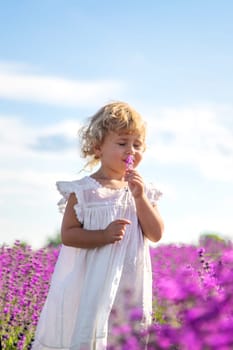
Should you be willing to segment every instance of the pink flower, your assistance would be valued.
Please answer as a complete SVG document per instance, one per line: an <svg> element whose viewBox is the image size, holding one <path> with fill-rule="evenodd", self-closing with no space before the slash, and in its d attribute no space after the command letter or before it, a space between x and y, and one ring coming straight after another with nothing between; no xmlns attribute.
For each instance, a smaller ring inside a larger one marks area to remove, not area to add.
<svg viewBox="0 0 233 350"><path fill-rule="evenodd" d="M128 170L132 170L133 168L133 166L134 160L132 155L128 155L126 159L126 169Z"/></svg>

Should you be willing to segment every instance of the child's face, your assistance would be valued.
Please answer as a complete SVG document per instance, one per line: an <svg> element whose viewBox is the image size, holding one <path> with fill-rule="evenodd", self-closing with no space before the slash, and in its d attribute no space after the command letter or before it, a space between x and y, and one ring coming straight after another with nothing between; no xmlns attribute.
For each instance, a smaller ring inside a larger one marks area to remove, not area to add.
<svg viewBox="0 0 233 350"><path fill-rule="evenodd" d="M121 173L125 173L126 167L126 160L129 154L132 155L134 161L133 166L135 169L142 159L143 154L145 147L144 141L142 137L138 134L130 134L126 132L117 133L113 132L109 132L106 136L101 146L96 149L96 154L100 159L102 166L106 166L112 170Z"/></svg>

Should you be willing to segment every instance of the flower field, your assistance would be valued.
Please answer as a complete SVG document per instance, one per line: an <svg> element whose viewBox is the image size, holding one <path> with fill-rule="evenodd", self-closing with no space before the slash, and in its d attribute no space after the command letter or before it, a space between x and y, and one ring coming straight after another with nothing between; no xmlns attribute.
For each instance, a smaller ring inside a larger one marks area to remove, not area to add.
<svg viewBox="0 0 233 350"><path fill-rule="evenodd" d="M135 350L145 349L144 345L147 340L149 350L155 349L198 350L233 350L233 243L217 239L206 239L201 241L199 246L189 245L159 245L151 250L153 273L153 323L149 329L143 332L138 327L141 311L128 306L127 315L115 322L111 331L112 335L109 346L109 350ZM47 293L52 272L59 253L59 248L50 247L34 251L30 246L16 242L12 247L2 245L0 249L0 334L1 344L0 348L9 350L22 349L30 349L39 315Z"/></svg>

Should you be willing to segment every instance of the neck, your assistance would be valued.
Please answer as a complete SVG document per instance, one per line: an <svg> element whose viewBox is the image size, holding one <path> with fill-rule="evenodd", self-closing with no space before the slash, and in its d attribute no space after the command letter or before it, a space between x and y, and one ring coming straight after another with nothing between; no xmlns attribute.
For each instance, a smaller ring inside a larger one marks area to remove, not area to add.
<svg viewBox="0 0 233 350"><path fill-rule="evenodd" d="M93 174L93 177L104 180L108 180L111 181L109 180L125 181L124 178L124 174L118 174L105 171L103 169L99 169L96 173Z"/></svg>

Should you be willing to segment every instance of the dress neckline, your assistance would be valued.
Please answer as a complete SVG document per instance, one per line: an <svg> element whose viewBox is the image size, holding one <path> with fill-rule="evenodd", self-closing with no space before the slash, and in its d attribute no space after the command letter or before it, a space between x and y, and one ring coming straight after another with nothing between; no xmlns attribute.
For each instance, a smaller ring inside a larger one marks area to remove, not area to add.
<svg viewBox="0 0 233 350"><path fill-rule="evenodd" d="M94 178L90 176L86 176L86 178L87 178L94 184L99 188L101 188L115 192L120 191L124 191L128 190L128 185L126 185L122 187L118 188L114 188L108 187L102 184L97 180Z"/></svg>

